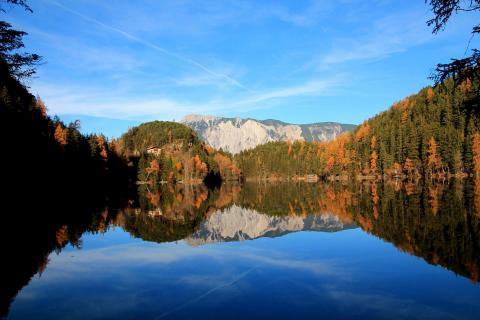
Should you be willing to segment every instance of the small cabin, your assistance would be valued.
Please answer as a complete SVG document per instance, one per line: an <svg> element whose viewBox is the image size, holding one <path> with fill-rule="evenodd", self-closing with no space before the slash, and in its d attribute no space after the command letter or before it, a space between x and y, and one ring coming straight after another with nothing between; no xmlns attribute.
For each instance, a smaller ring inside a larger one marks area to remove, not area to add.
<svg viewBox="0 0 480 320"><path fill-rule="evenodd" d="M317 182L319 179L318 175L314 174L307 174L305 178L306 182Z"/></svg>
<svg viewBox="0 0 480 320"><path fill-rule="evenodd" d="M161 154L162 150L163 149L157 146L153 146L148 148L147 147L146 152L149 154L157 155L157 156Z"/></svg>

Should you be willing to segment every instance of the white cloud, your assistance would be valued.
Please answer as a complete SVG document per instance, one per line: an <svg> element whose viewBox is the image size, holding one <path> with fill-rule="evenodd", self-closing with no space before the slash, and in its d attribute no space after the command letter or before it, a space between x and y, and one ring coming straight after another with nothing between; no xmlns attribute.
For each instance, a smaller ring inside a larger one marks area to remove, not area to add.
<svg viewBox="0 0 480 320"><path fill-rule="evenodd" d="M186 98L182 99L165 95L159 95L140 97L132 97L126 96L120 91L107 91L101 88L95 88L83 86L76 86L68 87L64 85L52 84L38 84L33 87L33 92L38 93L46 103L50 114L64 115L69 114L84 115L116 119L148 121L158 119L178 119L188 114L194 113L205 114L215 114L235 111L241 109L242 111L264 109L285 99L299 97L328 95L339 85L344 82L344 76L337 75L329 79L320 79L312 80L296 85L264 90L263 91L247 92L234 96L223 97L201 101ZM201 78L183 78L183 85L189 84L193 85L205 80Z"/></svg>
<svg viewBox="0 0 480 320"><path fill-rule="evenodd" d="M290 86L277 89L270 90L259 94L255 94L247 98L236 103L237 104L255 104L261 102L277 99L294 97L303 96L321 96L327 94L337 85L341 83L340 76L336 76L331 79L321 80L316 80L308 81L302 84L295 86Z"/></svg>
<svg viewBox="0 0 480 320"><path fill-rule="evenodd" d="M321 68L346 63L352 61L381 59L389 56L392 54L405 51L411 47L427 42L433 38L429 30L425 27L424 16L416 13L408 13L406 14L397 14L374 21L370 27L371 31L367 32L361 32L361 36L354 36L346 38L340 38L336 40L333 45L333 49L328 53L323 56L317 61Z"/></svg>
<svg viewBox="0 0 480 320"><path fill-rule="evenodd" d="M47 0L57 6L74 15L105 29L116 33L130 40L138 43L156 51L174 58L185 63L195 67L203 71L207 74L215 78L222 79L232 85L242 89L248 90L249 89L237 80L226 74L220 73L193 59L162 47L150 41L141 38L116 27L107 24L70 8L54 0Z"/></svg>

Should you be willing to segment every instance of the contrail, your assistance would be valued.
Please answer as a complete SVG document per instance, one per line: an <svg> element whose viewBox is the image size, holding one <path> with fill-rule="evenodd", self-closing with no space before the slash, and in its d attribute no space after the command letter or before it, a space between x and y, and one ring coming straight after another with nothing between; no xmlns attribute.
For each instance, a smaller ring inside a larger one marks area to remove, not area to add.
<svg viewBox="0 0 480 320"><path fill-rule="evenodd" d="M247 270L236 277L231 281L213 288L198 296L169 311L165 312L154 319L157 320L163 318L186 307L191 304L200 300L207 296L213 292L226 287L230 286L234 284L250 273L252 271L256 269L257 268L256 266Z"/></svg>
<svg viewBox="0 0 480 320"><path fill-rule="evenodd" d="M108 29L116 33L120 34L129 39L157 51L170 56L194 66L213 76L217 78L221 78L227 81L237 87L241 88L245 90L250 91L250 90L238 81L229 76L224 74L218 73L214 71L202 64L194 60L176 53L172 52L157 45L153 43L137 37L133 35L115 27L106 24L100 21L85 15L66 6L56 1L52 0L46 0L49 2L85 20L96 24L106 29Z"/></svg>

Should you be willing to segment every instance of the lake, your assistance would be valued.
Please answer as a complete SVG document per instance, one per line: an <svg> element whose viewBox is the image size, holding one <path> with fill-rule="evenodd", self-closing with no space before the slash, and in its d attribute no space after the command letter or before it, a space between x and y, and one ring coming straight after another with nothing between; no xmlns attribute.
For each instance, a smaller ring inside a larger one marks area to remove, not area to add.
<svg viewBox="0 0 480 320"><path fill-rule="evenodd" d="M9 237L3 245L7 268L2 277L1 311L7 319L277 319L317 318L334 319L480 319L480 189L479 184L453 182L429 185L393 182L382 184L350 184L294 183L227 185L211 190L203 186L141 186L137 196L122 203L82 210L88 213L68 215L69 211L60 212L47 222L37 217L23 228L3 225Z"/></svg>

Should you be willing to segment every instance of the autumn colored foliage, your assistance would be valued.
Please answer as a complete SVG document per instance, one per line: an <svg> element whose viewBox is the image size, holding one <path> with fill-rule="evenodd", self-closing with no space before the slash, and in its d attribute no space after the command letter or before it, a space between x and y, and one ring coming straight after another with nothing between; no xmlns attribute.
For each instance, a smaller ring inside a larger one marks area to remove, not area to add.
<svg viewBox="0 0 480 320"><path fill-rule="evenodd" d="M306 142L302 141L269 143L241 153L235 157L236 163L243 172L244 176L265 179L279 178L288 179L314 174L320 177L363 178L394 178L414 180L424 177L442 179L454 176L464 177L480 171L480 114L474 111L480 90L479 77L465 80L460 86L455 86L450 78L441 86L429 87L394 104L390 109L375 116L359 125L354 132L340 135L334 140L329 142Z"/></svg>

